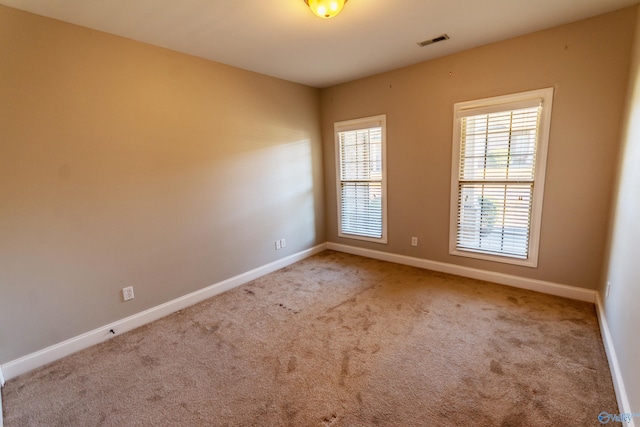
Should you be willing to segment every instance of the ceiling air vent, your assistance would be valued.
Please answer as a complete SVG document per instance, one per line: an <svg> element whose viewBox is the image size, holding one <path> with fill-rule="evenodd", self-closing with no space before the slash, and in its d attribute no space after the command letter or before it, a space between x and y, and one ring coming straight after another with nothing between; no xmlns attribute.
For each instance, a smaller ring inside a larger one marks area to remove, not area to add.
<svg viewBox="0 0 640 427"><path fill-rule="evenodd" d="M421 41L423 42L417 42L418 46L423 47L429 45L449 39L449 36L446 34L444 34L429 40Z"/></svg>

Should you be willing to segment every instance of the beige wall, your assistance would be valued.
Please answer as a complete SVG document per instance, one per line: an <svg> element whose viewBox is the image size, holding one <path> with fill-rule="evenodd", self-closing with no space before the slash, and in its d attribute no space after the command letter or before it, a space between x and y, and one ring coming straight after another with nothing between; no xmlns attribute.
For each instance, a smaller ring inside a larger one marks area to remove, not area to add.
<svg viewBox="0 0 640 427"><path fill-rule="evenodd" d="M317 90L37 16L0 6L0 364L292 254L325 242L319 98ZM134 285L136 299L121 303L121 287ZM287 249L275 252L274 240L286 237Z"/></svg>
<svg viewBox="0 0 640 427"><path fill-rule="evenodd" d="M624 121L620 159L620 165L612 225L608 267L605 271L604 279L600 290L606 316L630 406L624 409L638 413L640 406L640 371L638 362L640 358L640 344L638 329L640 325L640 269L638 264L640 259L640 68L640 8L637 19L632 65L627 96L627 107L624 114ZM606 299L606 284L608 280L611 284L609 296ZM640 420L636 419L634 423L639 424Z"/></svg>
<svg viewBox="0 0 640 427"><path fill-rule="evenodd" d="M321 95L325 172L327 235L329 241L377 250L592 289L598 287L610 211L613 180L619 143L620 116L623 108L635 18L635 7L490 45L322 90ZM534 269L452 256L448 255L450 182L451 174L453 103L535 89L555 87L540 245L539 267ZM377 114L387 114L388 202L389 243L384 245L339 238L337 232L333 122ZM411 236L418 236L420 244L417 248L410 246Z"/></svg>

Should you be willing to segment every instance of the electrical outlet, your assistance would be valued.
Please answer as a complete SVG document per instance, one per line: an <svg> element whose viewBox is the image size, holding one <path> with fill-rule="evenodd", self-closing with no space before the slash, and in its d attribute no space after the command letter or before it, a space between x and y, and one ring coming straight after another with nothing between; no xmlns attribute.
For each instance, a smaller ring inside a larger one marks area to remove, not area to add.
<svg viewBox="0 0 640 427"><path fill-rule="evenodd" d="M281 248L285 248L286 246L286 239L282 238L280 241L281 245Z"/></svg>
<svg viewBox="0 0 640 427"><path fill-rule="evenodd" d="M275 248L276 250L280 250L282 247L280 239L279 241L278 239L275 243Z"/></svg>
<svg viewBox="0 0 640 427"><path fill-rule="evenodd" d="M606 292L606 293L605 297L607 298L609 297L611 285L610 281L607 281Z"/></svg>
<svg viewBox="0 0 640 427"><path fill-rule="evenodd" d="M124 301L128 301L129 300L134 299L134 293L133 286L129 286L122 289L122 292Z"/></svg>
<svg viewBox="0 0 640 427"><path fill-rule="evenodd" d="M414 246L418 246L418 238L416 237L412 237L411 240L411 245Z"/></svg>

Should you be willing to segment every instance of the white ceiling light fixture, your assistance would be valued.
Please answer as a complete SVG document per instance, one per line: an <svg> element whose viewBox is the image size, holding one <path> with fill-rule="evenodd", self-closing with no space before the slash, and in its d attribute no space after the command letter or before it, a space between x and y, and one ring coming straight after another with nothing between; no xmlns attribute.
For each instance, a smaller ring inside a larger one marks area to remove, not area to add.
<svg viewBox="0 0 640 427"><path fill-rule="evenodd" d="M314 14L319 17L324 19L328 19L333 17L339 14L343 10L344 4L349 0L304 0Z"/></svg>

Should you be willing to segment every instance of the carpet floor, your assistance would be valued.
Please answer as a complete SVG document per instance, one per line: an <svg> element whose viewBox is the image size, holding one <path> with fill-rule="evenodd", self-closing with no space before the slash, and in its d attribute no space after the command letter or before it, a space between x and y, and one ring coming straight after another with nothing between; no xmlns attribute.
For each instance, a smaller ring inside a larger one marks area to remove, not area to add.
<svg viewBox="0 0 640 427"><path fill-rule="evenodd" d="M445 426L598 426L599 412L619 413L594 305L514 288L330 251L324 252L125 334L8 381L2 391L5 427L22 426Z"/></svg>

